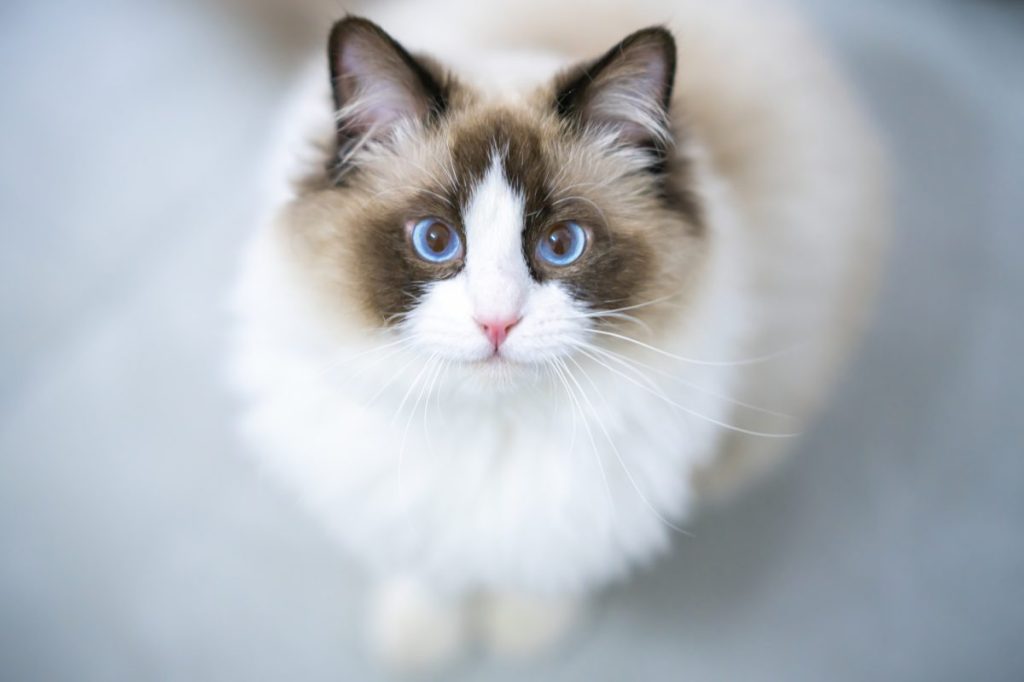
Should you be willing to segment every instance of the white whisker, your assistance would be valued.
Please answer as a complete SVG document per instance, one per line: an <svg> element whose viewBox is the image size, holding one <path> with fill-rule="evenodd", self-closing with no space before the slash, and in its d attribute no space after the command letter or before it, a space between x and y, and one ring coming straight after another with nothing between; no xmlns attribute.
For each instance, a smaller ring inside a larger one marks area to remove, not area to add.
<svg viewBox="0 0 1024 682"><path fill-rule="evenodd" d="M601 362L605 368L630 382L668 404L692 416L703 420L728 430L753 436L769 438L792 438L800 435L800 432L786 433L780 433L764 432L742 428L700 413L673 400L660 391L646 386L633 378Z"/></svg>
<svg viewBox="0 0 1024 682"><path fill-rule="evenodd" d="M366 407L372 405L384 392L387 388L395 382L404 371L418 359L418 356L414 355L397 370L388 381L383 384L369 399L366 403Z"/></svg>
<svg viewBox="0 0 1024 682"><path fill-rule="evenodd" d="M663 303L680 296L684 292L674 292L674 293L662 296L645 302L608 310L593 311L595 314L612 313L622 312L644 308Z"/></svg>
<svg viewBox="0 0 1024 682"><path fill-rule="evenodd" d="M396 484L398 489L399 502L404 498L404 485L403 470L404 456L410 427L420 401L423 395L423 385L420 385L419 391L406 422L401 441L398 459ZM419 383L421 378L428 369L432 369L437 353L430 356L413 381L410 386L392 419L392 423L401 411L410 393Z"/></svg>
<svg viewBox="0 0 1024 682"><path fill-rule="evenodd" d="M612 351L604 349L592 344L580 343L577 347L597 353L629 369L641 377L650 385L658 387L657 383L638 370L640 366L664 377L668 380L701 392L707 395L756 412L795 421L798 419L793 415L759 406L739 400L704 387L677 376L672 373Z"/></svg>
<svg viewBox="0 0 1024 682"><path fill-rule="evenodd" d="M360 358L375 353L381 352L387 349L410 344L415 339L409 338L400 338L393 341L364 350L353 355L347 355L327 362L320 370L322 374L326 374L330 372L348 365Z"/></svg>
<svg viewBox="0 0 1024 682"><path fill-rule="evenodd" d="M596 409L568 367L563 361L562 364L569 377L577 387L590 409L598 426L602 431L625 474L638 495L644 503L659 520L670 528L684 535L692 534L671 522L655 508L643 493L634 478ZM600 395L604 403L604 398L597 386L576 360L570 356L566 358L575 365L589 382L595 391Z"/></svg>
<svg viewBox="0 0 1024 682"><path fill-rule="evenodd" d="M437 354L433 353L427 360L414 378L399 404L394 415L390 421L388 426L393 426L395 420L398 416L416 386L427 369L431 364Z"/></svg>
<svg viewBox="0 0 1024 682"><path fill-rule="evenodd" d="M619 358L609 355L605 355L607 359L618 363L638 376L643 381L654 389L660 390L660 386L652 379L625 361ZM605 366L593 353L597 353L601 354L603 351L597 347L590 344L579 344L577 347L580 353L596 362Z"/></svg>
<svg viewBox="0 0 1024 682"><path fill-rule="evenodd" d="M590 333L605 335L638 345L652 352L680 361L696 365L707 366L726 367L741 366L761 363L769 361L793 352L794 348L757 357L733 361L716 361L698 360L677 355L625 335L598 329L590 329Z"/></svg>
<svg viewBox="0 0 1024 682"><path fill-rule="evenodd" d="M601 456L587 418L578 399L572 390L565 375L569 369L560 360L554 359L550 365L559 377L574 408L579 410L580 417L591 445L593 455L598 465L610 507L614 510L614 501L607 475Z"/></svg>
<svg viewBox="0 0 1024 682"><path fill-rule="evenodd" d="M428 452L434 455L434 447L429 428L429 415L431 395L440 376L447 365L448 359L442 359L437 362L436 370L432 375L427 390L426 400L424 401L423 418L423 425L424 437Z"/></svg>

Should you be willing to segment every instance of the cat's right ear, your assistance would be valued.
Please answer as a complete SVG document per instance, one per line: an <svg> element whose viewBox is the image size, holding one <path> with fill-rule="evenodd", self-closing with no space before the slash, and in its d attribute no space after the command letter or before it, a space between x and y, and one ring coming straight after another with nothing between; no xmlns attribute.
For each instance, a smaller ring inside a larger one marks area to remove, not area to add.
<svg viewBox="0 0 1024 682"><path fill-rule="evenodd" d="M446 90L429 71L379 26L363 18L349 16L337 22L330 32L328 52L339 143L342 150L366 139L382 139L388 136L398 124L406 120L427 120L442 113L446 106Z"/></svg>

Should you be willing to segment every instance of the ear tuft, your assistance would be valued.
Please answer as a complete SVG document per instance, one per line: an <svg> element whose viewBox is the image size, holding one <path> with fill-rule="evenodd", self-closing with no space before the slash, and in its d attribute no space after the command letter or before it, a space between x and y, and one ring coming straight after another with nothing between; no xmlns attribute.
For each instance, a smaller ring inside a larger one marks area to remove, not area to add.
<svg viewBox="0 0 1024 682"><path fill-rule="evenodd" d="M350 16L337 22L331 30L328 48L331 78L339 137L342 147L364 138L383 139L402 121L409 119L422 120L441 113L447 104L444 89L426 68L380 27L366 19Z"/></svg>
<svg viewBox="0 0 1024 682"><path fill-rule="evenodd" d="M651 146L662 150L671 143L668 117L676 66L676 46L670 31L660 27L651 27L631 34L601 57L564 75L557 91L555 106L560 114L581 124L610 130L625 144L635 146Z"/></svg>

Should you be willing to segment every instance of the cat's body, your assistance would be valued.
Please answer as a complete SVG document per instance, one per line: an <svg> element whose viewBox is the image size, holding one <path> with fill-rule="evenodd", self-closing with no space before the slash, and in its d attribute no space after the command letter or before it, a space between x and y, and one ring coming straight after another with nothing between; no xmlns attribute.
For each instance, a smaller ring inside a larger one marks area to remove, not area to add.
<svg viewBox="0 0 1024 682"><path fill-rule="evenodd" d="M680 43L667 141L650 111L624 113L614 108L655 92L658 77L672 74L661 33L642 34L573 86L571 65L599 56L626 33L669 17L657 9L521 2L500 10L491 6L405 7L380 21L410 52L429 54L460 80L450 87L431 62L418 123L395 122L394 110L420 105L405 95L404 70L367 110L350 106L366 90L337 91L333 108L325 69L297 96L283 153L310 163L278 162L275 218L253 239L235 298L238 326L232 365L248 405L244 426L263 465L289 487L347 549L390 585L378 600L376 632L388 655L413 660L450 655L466 636L467 596L482 596L486 634L498 648L526 649L554 636L571 620L572 600L662 551L700 493L732 487L775 457L817 404L859 329L876 280L884 209L877 145L827 63L794 20L780 11L755 13L739 3L673 2L669 25ZM407 67L376 54L378 35L360 27L353 37L337 30L332 45L336 82L361 77L360 69ZM444 213L462 254L436 265L399 253L419 228L415 218ZM553 267L529 235L571 222L587 223L586 249L578 264ZM352 231L388 232L390 205L426 206L391 241L369 242ZM335 106L364 125L336 131L332 116ZM395 132L375 151L362 143L392 124ZM579 133L599 117L602 136ZM327 152L318 156L301 140L317 140ZM329 162L338 153L353 153L341 165Z"/></svg>

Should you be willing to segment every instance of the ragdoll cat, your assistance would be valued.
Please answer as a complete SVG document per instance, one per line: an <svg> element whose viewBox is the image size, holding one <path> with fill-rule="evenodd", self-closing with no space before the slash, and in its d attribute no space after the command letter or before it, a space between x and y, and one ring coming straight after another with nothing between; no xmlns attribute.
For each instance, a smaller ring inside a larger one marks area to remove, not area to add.
<svg viewBox="0 0 1024 682"><path fill-rule="evenodd" d="M472 639L503 653L530 653L555 642L578 618L586 594L664 551L697 499L732 487L771 464L819 402L858 332L877 276L884 212L878 146L836 74L797 20L779 8L678 0L664 14L656 7L538 2L401 5L380 23L350 16L333 25L327 51L289 114L272 213L249 245L234 301L237 326L231 363L246 406L244 429L258 458L378 580L368 613L375 650L393 664L424 665L450 658Z"/></svg>

